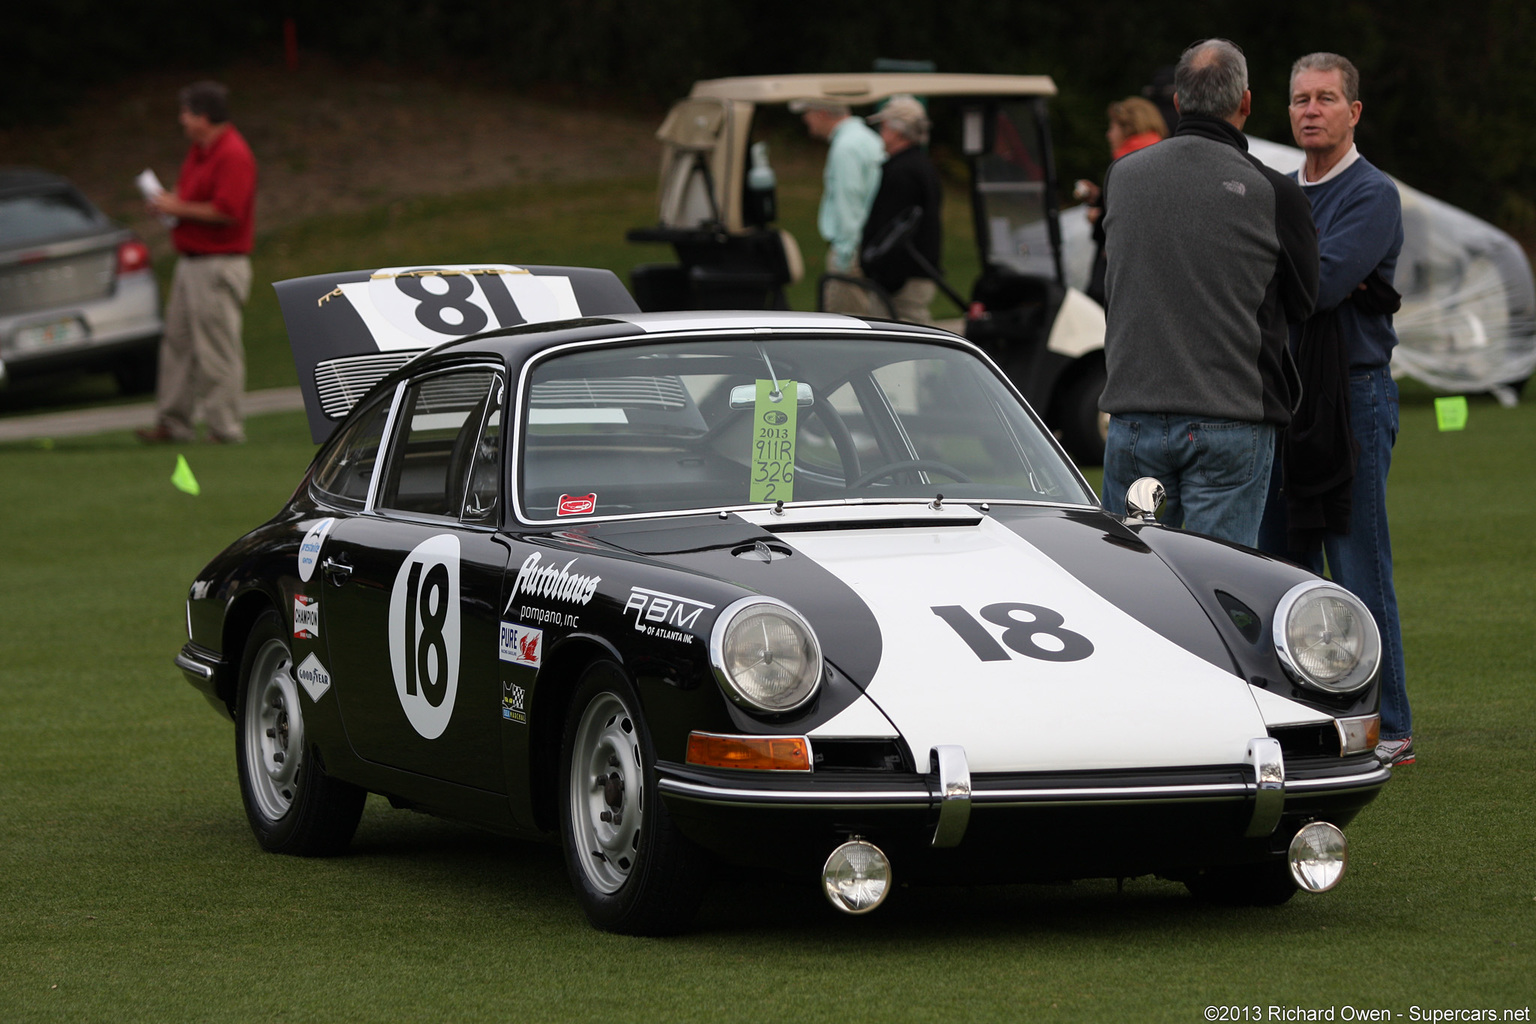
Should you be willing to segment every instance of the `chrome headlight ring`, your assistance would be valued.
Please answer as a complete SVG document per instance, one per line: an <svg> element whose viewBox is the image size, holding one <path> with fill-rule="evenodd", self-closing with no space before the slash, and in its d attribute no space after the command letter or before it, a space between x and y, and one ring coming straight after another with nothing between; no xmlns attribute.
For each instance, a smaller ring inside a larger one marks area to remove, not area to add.
<svg viewBox="0 0 1536 1024"><path fill-rule="evenodd" d="M823 666L821 648L815 634L804 618L787 603L771 597L755 596L735 600L720 613L712 629L709 648L711 667L725 695L734 702L755 713L781 714L801 708L815 696L821 681Z"/></svg>
<svg viewBox="0 0 1536 1024"><path fill-rule="evenodd" d="M1381 639L1373 617L1361 601L1345 589L1325 580L1314 580L1294 585L1276 605L1272 628L1273 641L1285 670L1297 683L1330 694L1349 694L1366 686L1375 676L1381 660Z"/></svg>

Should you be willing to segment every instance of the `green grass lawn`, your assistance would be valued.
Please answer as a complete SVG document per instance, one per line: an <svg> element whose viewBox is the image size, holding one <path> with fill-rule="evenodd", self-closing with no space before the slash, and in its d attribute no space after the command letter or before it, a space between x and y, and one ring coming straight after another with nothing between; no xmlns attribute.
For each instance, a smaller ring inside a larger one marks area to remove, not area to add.
<svg viewBox="0 0 1536 1024"><path fill-rule="evenodd" d="M330 861L262 854L246 828L234 770L233 732L182 679L169 662L184 639L184 590L196 571L226 544L285 501L313 451L300 414L252 419L249 444L183 449L203 488L196 499L171 488L174 452L142 448L128 434L0 446L0 1021L1205 1020L1206 1005L1384 1008L1406 1021L1412 1008L1522 1007L1536 1001L1536 818L1531 809L1536 549L1527 518L1536 411L1475 400L1463 433L1437 433L1429 394L1410 388L1392 478L1392 511L1411 693L1421 754L1350 829L1352 869L1338 890L1276 909L1225 910L1196 905L1179 886L1147 878L1069 886L958 886L898 891L886 906L867 919L835 915L809 879L790 885L721 878L691 934L670 941L621 938L592 931L569 893L558 851L490 837L373 799L350 855ZM300 272L360 261L366 267L383 252L420 258L490 259L505 250L500 235L487 226L484 248L473 252L436 250L424 219L366 260L344 260L350 249L332 230L304 239L305 261L269 253L269 265ZM1005 879L1013 851L997 850L997 877ZM393 238L387 219L357 229Z"/></svg>

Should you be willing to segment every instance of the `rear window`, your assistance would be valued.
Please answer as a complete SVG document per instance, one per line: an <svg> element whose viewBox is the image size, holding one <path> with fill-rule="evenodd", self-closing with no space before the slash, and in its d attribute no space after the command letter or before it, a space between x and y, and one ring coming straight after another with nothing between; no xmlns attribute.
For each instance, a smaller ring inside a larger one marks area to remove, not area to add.
<svg viewBox="0 0 1536 1024"><path fill-rule="evenodd" d="M100 230L109 225L104 217L82 197L75 193L63 191L19 195L0 198L0 244L14 244L43 241L59 237L66 237Z"/></svg>

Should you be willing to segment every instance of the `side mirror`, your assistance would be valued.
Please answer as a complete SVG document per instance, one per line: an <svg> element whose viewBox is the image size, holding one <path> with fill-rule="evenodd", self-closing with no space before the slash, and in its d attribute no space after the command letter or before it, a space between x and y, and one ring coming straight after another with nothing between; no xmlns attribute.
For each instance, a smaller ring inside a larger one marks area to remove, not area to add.
<svg viewBox="0 0 1536 1024"><path fill-rule="evenodd" d="M1165 490L1163 486L1155 477L1141 477L1134 481L1128 489L1126 499L1126 518L1145 522L1155 520L1155 516L1164 504Z"/></svg>

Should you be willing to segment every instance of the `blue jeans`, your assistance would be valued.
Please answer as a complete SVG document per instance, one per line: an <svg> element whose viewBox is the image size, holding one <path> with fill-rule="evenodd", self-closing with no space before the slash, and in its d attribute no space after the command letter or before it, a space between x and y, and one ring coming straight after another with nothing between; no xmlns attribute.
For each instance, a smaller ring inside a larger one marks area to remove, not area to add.
<svg viewBox="0 0 1536 1024"><path fill-rule="evenodd" d="M1161 481L1167 495L1163 523L1249 546L1256 545L1273 460L1276 429L1274 424L1192 417L1184 414L1131 413L1111 415L1106 445L1103 482L1103 506L1114 515L1124 515L1126 491L1136 478L1149 475Z"/></svg>
<svg viewBox="0 0 1536 1024"><path fill-rule="evenodd" d="M1369 609L1379 629L1382 644L1381 689L1382 740L1403 739L1411 734L1411 715L1406 689L1402 639L1393 576L1393 565L1386 507L1386 483L1399 422L1398 390L1386 366L1374 369L1350 371L1349 390L1351 430L1361 449L1351 492L1350 531L1346 534L1326 534L1321 551L1304 563L1321 575L1326 567L1332 580L1355 594ZM1285 506L1280 486L1281 476L1278 458L1271 479L1269 501L1260 534L1260 548L1272 554L1293 559L1297 556L1287 550Z"/></svg>

